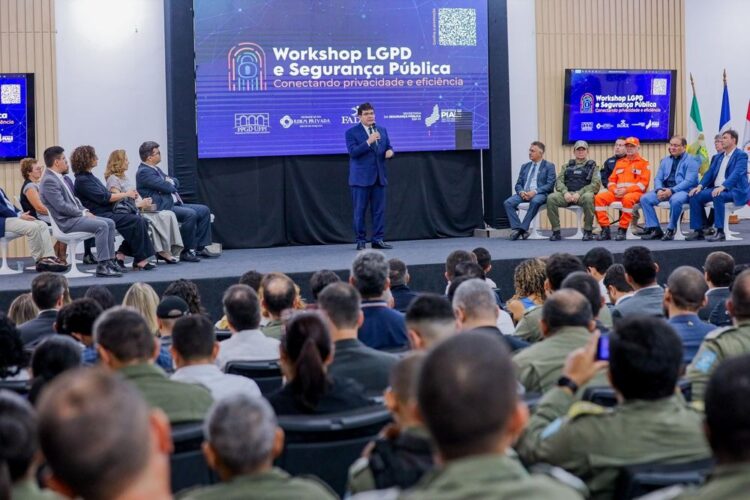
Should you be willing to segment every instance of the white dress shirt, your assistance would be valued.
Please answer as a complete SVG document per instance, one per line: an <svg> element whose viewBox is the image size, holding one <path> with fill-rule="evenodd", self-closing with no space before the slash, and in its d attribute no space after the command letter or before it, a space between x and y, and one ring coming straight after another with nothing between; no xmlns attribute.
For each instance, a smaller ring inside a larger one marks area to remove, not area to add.
<svg viewBox="0 0 750 500"><path fill-rule="evenodd" d="M173 380L186 383L203 385L210 390L212 397L215 401L231 396L242 394L252 397L257 397L261 396L261 392L255 381L245 377L237 375L223 373L216 365L209 364L187 366L177 369L174 374L170 377Z"/></svg>
<svg viewBox="0 0 750 500"><path fill-rule="evenodd" d="M611 304L611 300L607 291L607 289L603 282L603 278L597 283L599 283L600 293L605 300L606 305L607 304Z"/></svg>
<svg viewBox="0 0 750 500"><path fill-rule="evenodd" d="M734 151L734 149L729 153L724 152L724 156L720 165L719 171L717 174L714 184L715 187L719 187L723 185L723 184L726 179L726 170L730 159Z"/></svg>
<svg viewBox="0 0 750 500"><path fill-rule="evenodd" d="M223 371L227 362L232 361L252 361L275 360L279 360L279 340L267 336L257 329L255 330L245 330L234 333L230 338L219 343L220 348L216 363Z"/></svg>

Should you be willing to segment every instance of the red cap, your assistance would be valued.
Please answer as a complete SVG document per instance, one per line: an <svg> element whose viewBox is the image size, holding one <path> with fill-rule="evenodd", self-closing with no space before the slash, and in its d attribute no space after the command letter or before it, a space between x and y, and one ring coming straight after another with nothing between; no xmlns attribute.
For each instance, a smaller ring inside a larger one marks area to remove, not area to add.
<svg viewBox="0 0 750 500"><path fill-rule="evenodd" d="M640 146L640 142L638 138L632 136L625 139L625 145L629 145Z"/></svg>

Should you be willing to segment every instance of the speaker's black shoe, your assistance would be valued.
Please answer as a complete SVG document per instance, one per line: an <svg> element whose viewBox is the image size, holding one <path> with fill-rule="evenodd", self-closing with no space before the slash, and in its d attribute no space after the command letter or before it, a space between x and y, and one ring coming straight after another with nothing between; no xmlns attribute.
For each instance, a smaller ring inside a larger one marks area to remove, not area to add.
<svg viewBox="0 0 750 500"><path fill-rule="evenodd" d="M379 241L373 241L371 245L372 249L393 249L393 246L387 243L382 240L377 240Z"/></svg>
<svg viewBox="0 0 750 500"><path fill-rule="evenodd" d="M660 239L664 236L664 232L659 228L653 228L653 230L647 234L644 235L640 238L643 240L655 240Z"/></svg>

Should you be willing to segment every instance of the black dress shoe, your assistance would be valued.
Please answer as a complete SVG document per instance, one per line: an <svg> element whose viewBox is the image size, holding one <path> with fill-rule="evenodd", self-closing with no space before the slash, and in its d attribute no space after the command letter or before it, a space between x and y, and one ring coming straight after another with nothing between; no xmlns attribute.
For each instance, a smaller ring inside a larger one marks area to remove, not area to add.
<svg viewBox="0 0 750 500"><path fill-rule="evenodd" d="M207 250L209 249L205 247L197 251L197 255L200 257L207 258L217 258L221 255L220 254Z"/></svg>
<svg viewBox="0 0 750 500"><path fill-rule="evenodd" d="M358 241L360 242L357 242L356 249L358 251L365 250L366 248L366 242L362 241Z"/></svg>
<svg viewBox="0 0 750 500"><path fill-rule="evenodd" d="M636 236L644 237L643 236L649 235L654 232L656 228L643 228L645 229L635 231L633 234Z"/></svg>
<svg viewBox="0 0 750 500"><path fill-rule="evenodd" d="M101 262L97 264L96 273L96 277L121 277L122 274L114 270L109 264L105 262Z"/></svg>
<svg viewBox="0 0 750 500"><path fill-rule="evenodd" d="M136 271L149 271L155 269L156 267L155 265L149 262L148 262L143 266L138 266L134 261L133 263L133 269Z"/></svg>
<svg viewBox="0 0 750 500"><path fill-rule="evenodd" d="M668 229L665 233L662 238L662 241L670 241L674 240L675 234L675 229Z"/></svg>
<svg viewBox="0 0 750 500"><path fill-rule="evenodd" d="M705 238L704 234L702 230L698 230L686 236L686 241L692 241L705 240Z"/></svg>
<svg viewBox="0 0 750 500"><path fill-rule="evenodd" d="M553 231L552 234L549 239L551 241L559 241L562 239L561 234L561 233L558 229L557 231Z"/></svg>
<svg viewBox="0 0 750 500"><path fill-rule="evenodd" d="M530 232L525 230L521 230L521 234L520 235L521 239L526 240L529 238L530 234Z"/></svg>
<svg viewBox="0 0 750 500"><path fill-rule="evenodd" d="M379 241L373 241L371 245L372 249L393 249L393 246L387 243L382 240L377 240Z"/></svg>
<svg viewBox="0 0 750 500"><path fill-rule="evenodd" d="M123 265L120 265L118 261L118 260L122 261L120 260L122 259L114 259L107 262L108 266L114 271L118 273L123 274L128 272L127 268Z"/></svg>
<svg viewBox="0 0 750 500"><path fill-rule="evenodd" d="M602 228L600 233L599 234L596 239L599 241L611 240L611 236L610 227L608 226Z"/></svg>
<svg viewBox="0 0 750 500"><path fill-rule="evenodd" d="M726 236L723 230L717 230L715 234L706 238L706 241L711 242L715 242L724 241L726 240Z"/></svg>
<svg viewBox="0 0 750 500"><path fill-rule="evenodd" d="M35 268L37 272L64 272L68 270L67 266L60 263L55 259L51 257L45 257L36 262Z"/></svg>
<svg viewBox="0 0 750 500"><path fill-rule="evenodd" d="M707 236L713 235L717 232L715 227L712 226L705 229L704 230L704 234Z"/></svg>
<svg viewBox="0 0 750 500"><path fill-rule="evenodd" d="M583 233L582 241L590 241L594 239L594 238L593 234L591 230L584 230L584 235Z"/></svg>
<svg viewBox="0 0 750 500"><path fill-rule="evenodd" d="M655 240L660 239L664 236L664 232L659 228L653 228L650 232L646 234L641 237L642 240Z"/></svg>
<svg viewBox="0 0 750 500"><path fill-rule="evenodd" d="M82 263L86 265L96 265L97 261L96 260L92 254L88 254L83 256Z"/></svg>
<svg viewBox="0 0 750 500"><path fill-rule="evenodd" d="M618 228L617 233L614 237L615 242L616 241L622 241L626 239L627 235L627 230L622 228Z"/></svg>
<svg viewBox="0 0 750 500"><path fill-rule="evenodd" d="M512 231L510 235L510 240L514 241L518 240L521 236L522 232L522 230L516 229Z"/></svg>
<svg viewBox="0 0 750 500"><path fill-rule="evenodd" d="M200 259L196 254L194 250L186 250L188 251L183 251L180 256L180 260L183 261L195 263L200 262Z"/></svg>

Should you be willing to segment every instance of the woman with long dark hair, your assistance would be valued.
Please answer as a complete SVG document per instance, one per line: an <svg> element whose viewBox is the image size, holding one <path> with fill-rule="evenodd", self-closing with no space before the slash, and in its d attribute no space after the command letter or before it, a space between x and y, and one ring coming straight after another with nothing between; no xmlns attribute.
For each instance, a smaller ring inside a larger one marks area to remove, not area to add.
<svg viewBox="0 0 750 500"><path fill-rule="evenodd" d="M288 322L280 346L280 363L287 383L268 398L276 413L280 415L301 414L322 414L342 412L374 404L363 396L364 390L361 385L351 379L328 376L327 368L333 360L334 348L326 323L317 312L296 313Z"/></svg>

